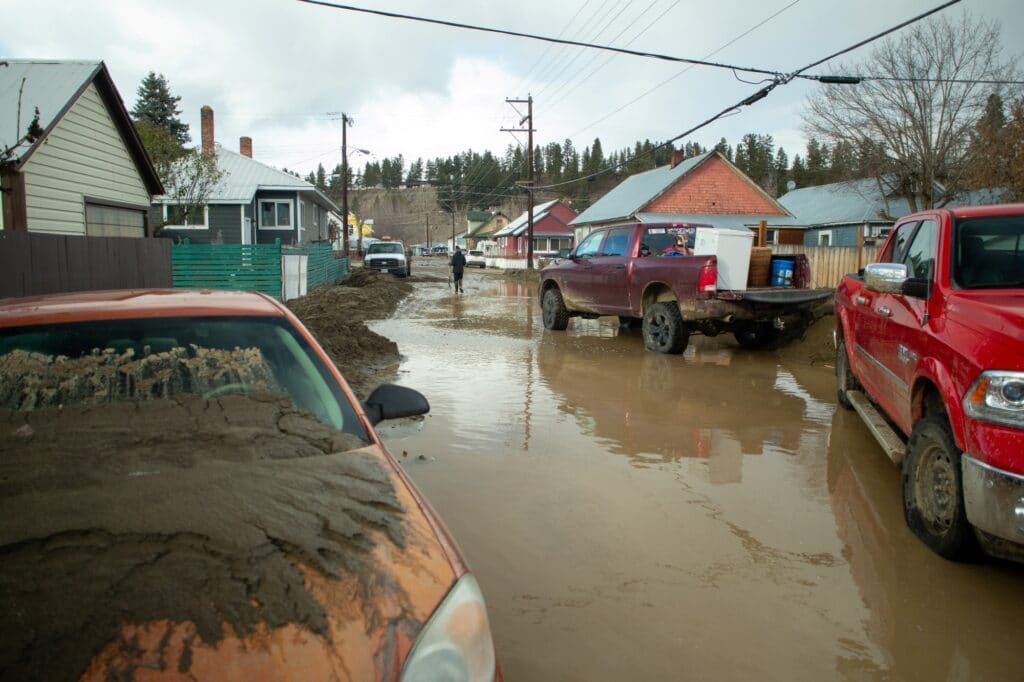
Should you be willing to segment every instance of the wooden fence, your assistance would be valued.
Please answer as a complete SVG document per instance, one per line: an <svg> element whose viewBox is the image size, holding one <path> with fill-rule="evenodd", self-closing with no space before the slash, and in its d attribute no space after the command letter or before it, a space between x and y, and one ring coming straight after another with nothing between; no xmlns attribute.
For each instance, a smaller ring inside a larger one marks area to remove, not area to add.
<svg viewBox="0 0 1024 682"><path fill-rule="evenodd" d="M32 232L0 230L0 298L105 289L164 288L172 286L171 245L169 240L149 238L128 238L68 235L54 235Z"/></svg>
<svg viewBox="0 0 1024 682"><path fill-rule="evenodd" d="M194 288L251 291L260 291L276 298L281 298L281 246L279 242L272 244L192 244L186 239L183 243L174 245L172 249L173 284L174 288Z"/></svg>
<svg viewBox="0 0 1024 682"><path fill-rule="evenodd" d="M879 246L863 246L858 268L857 247L840 247L789 245L772 245L772 255L785 255L802 253L807 256L812 274L811 287L835 288L845 274L856 271L875 260Z"/></svg>
<svg viewBox="0 0 1024 682"><path fill-rule="evenodd" d="M186 239L184 243L173 245L172 254L174 287L259 291L280 299L282 295L282 255L304 255L308 256L306 292L318 287L335 283L348 274L349 262L347 257L336 258L330 243L319 243L293 247L282 247L279 241L272 244L192 244Z"/></svg>

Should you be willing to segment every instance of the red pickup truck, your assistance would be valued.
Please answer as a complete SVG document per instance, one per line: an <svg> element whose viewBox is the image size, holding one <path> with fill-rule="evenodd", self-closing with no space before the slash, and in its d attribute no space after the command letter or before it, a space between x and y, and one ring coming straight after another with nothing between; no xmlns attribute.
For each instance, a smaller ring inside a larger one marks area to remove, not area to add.
<svg viewBox="0 0 1024 682"><path fill-rule="evenodd" d="M910 529L938 554L951 559L968 558L977 547L1002 558L1024 560L1024 204L924 211L899 220L880 252L878 262L868 265L861 275L846 275L837 291L835 302L838 401L845 407L856 409L892 460L902 467L904 515Z"/></svg>
<svg viewBox="0 0 1024 682"><path fill-rule="evenodd" d="M671 252L678 236L688 236L691 251L696 228L711 226L674 223L656 224L633 223L606 227L593 231L564 259L557 259L541 271L539 293L544 325L549 330L566 330L570 316L593 318L604 315L618 316L623 324L642 327L646 348L660 353L683 353L691 333L698 332L711 336L731 331L740 345L749 349L775 345L782 330L800 330L813 320L813 311L834 293L832 289L809 289L810 269L805 255L785 256L795 261L792 286L724 290L720 285L719 263L715 255L666 254Z"/></svg>

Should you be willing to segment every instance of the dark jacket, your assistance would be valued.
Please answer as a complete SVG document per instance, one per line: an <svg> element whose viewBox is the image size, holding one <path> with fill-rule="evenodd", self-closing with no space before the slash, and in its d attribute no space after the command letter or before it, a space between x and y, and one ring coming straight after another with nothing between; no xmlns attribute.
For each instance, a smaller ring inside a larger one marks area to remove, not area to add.
<svg viewBox="0 0 1024 682"><path fill-rule="evenodd" d="M457 251L451 258L450 264L454 273L459 275L463 274L466 263L465 255L461 251Z"/></svg>

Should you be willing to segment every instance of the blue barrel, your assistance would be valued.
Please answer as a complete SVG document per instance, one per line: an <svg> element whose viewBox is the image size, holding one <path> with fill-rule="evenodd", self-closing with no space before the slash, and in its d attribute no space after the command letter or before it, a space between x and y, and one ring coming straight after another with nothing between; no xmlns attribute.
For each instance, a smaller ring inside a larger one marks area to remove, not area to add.
<svg viewBox="0 0 1024 682"><path fill-rule="evenodd" d="M772 260L771 269L771 286L780 287L787 287L792 286L795 264L795 260L784 258L776 258Z"/></svg>

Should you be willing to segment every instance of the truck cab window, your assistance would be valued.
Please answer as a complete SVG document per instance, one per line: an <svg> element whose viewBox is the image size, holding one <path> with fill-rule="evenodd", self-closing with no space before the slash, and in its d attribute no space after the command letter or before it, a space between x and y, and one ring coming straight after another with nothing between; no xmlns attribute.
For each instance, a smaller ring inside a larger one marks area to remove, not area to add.
<svg viewBox="0 0 1024 682"><path fill-rule="evenodd" d="M921 222L919 227L907 249L902 262L908 266L908 275L913 278L930 280L933 274L936 255L936 239L937 227L934 220L929 219Z"/></svg>
<svg viewBox="0 0 1024 682"><path fill-rule="evenodd" d="M907 247L918 223L917 221L912 221L901 225L896 230L896 234L888 243L885 251L880 258L878 262L884 262L901 263L906 253Z"/></svg>
<svg viewBox="0 0 1024 682"><path fill-rule="evenodd" d="M598 252L598 247L606 232L597 232L590 235L581 242L577 248L575 254L577 257L584 258L594 257Z"/></svg>
<svg viewBox="0 0 1024 682"><path fill-rule="evenodd" d="M606 256L624 256L628 247L633 228L618 228L610 230L599 255Z"/></svg>

